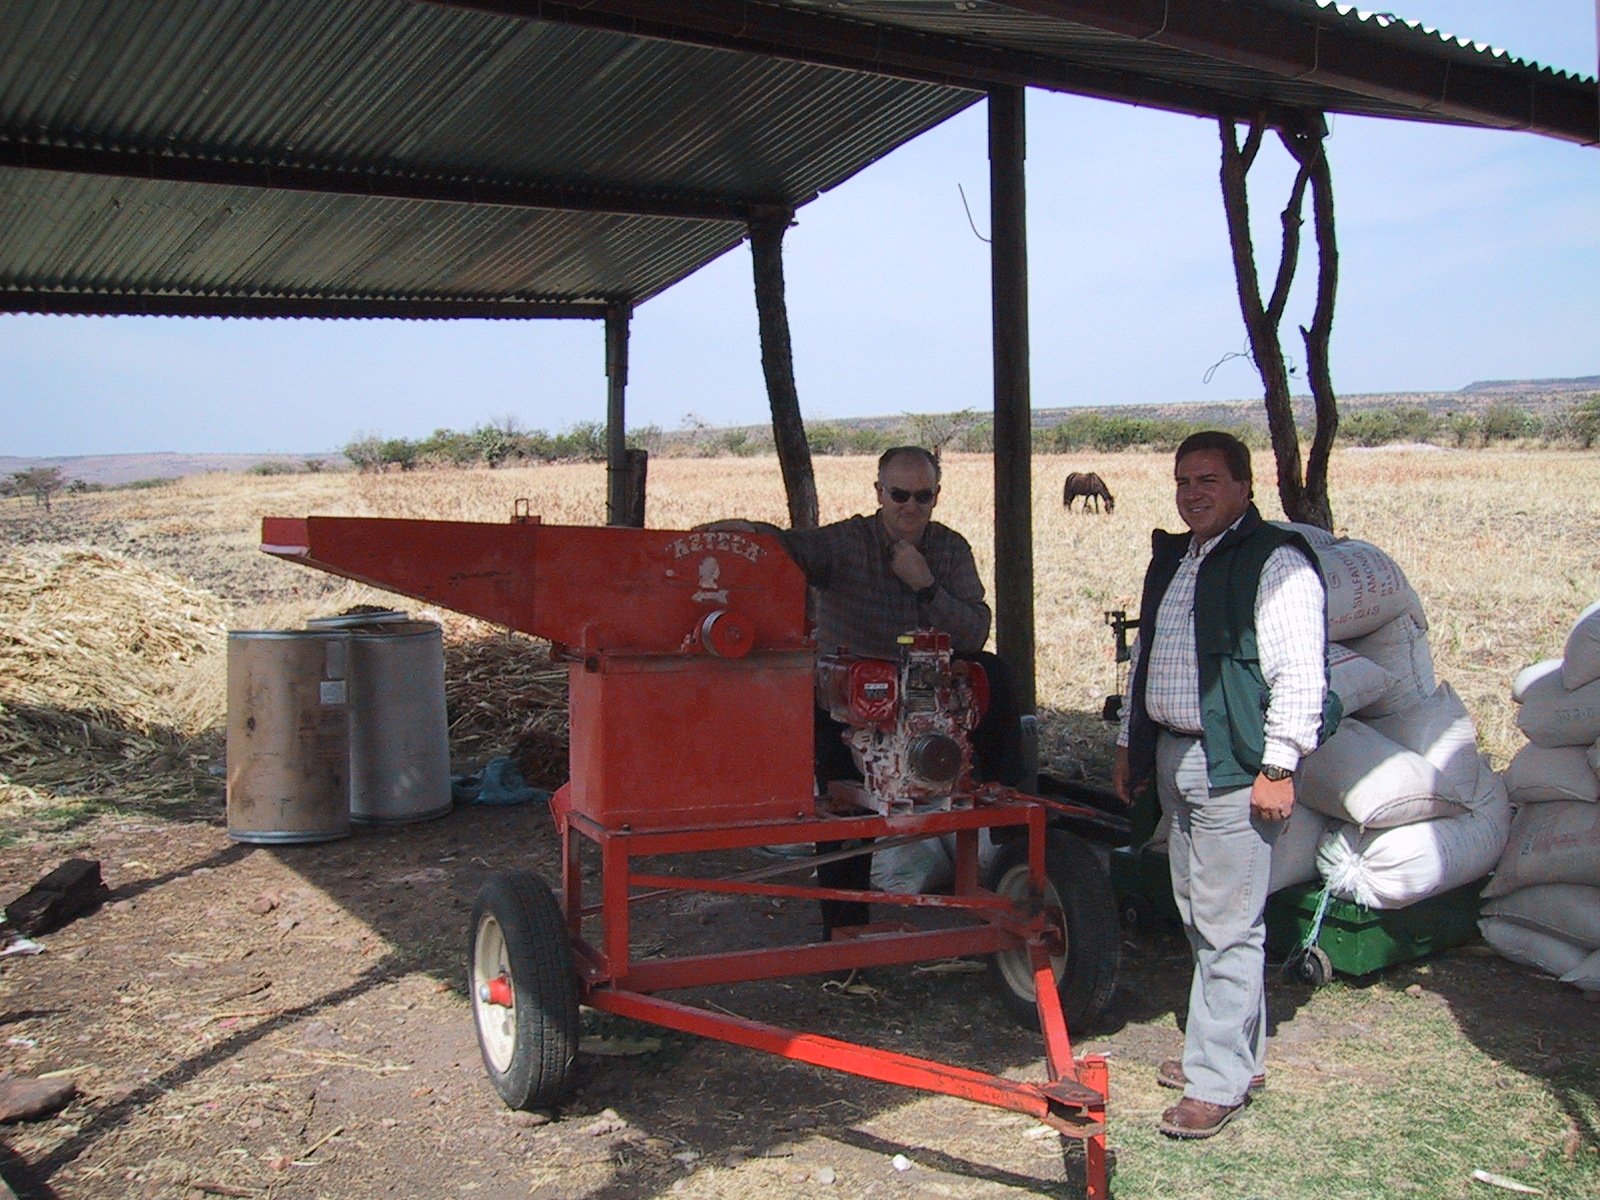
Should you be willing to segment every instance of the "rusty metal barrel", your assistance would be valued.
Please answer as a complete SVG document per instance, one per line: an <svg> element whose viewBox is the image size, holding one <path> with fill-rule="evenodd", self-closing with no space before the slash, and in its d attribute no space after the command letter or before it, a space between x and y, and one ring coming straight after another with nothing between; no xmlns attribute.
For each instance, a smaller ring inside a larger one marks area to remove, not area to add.
<svg viewBox="0 0 1600 1200"><path fill-rule="evenodd" d="M227 815L229 836L237 841L256 843L320 842L344 837L350 833L348 672L350 636L342 631L230 631L228 636Z"/></svg>

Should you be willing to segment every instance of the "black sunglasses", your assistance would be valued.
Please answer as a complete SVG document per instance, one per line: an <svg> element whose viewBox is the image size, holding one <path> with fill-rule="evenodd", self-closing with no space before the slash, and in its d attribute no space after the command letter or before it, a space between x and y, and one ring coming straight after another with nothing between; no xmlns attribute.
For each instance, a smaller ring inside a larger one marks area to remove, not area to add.
<svg viewBox="0 0 1600 1200"><path fill-rule="evenodd" d="M903 503L913 499L920 505L928 505L932 503L937 493L937 488L927 488L918 490L914 492L903 488L892 487L887 489L889 496L894 503Z"/></svg>

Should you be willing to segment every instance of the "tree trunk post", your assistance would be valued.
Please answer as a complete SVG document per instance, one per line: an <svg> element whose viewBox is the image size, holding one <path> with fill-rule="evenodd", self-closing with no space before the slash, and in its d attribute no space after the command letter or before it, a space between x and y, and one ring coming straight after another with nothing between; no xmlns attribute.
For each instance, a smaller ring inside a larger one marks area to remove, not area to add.
<svg viewBox="0 0 1600 1200"><path fill-rule="evenodd" d="M1292 520L1333 528L1327 489L1327 467L1339 418L1328 359L1337 271L1330 174L1324 152L1325 123L1320 114L1309 114L1303 127L1276 132L1299 167L1282 219L1281 255L1271 299L1263 303L1250 226L1246 178L1265 133L1260 121L1253 122L1241 147L1234 120L1219 118L1222 146L1221 187L1241 309L1254 362L1263 383L1268 427L1277 468L1279 497L1286 515ZM1318 262L1317 300L1312 325L1301 330L1307 351L1307 372L1315 403L1315 428L1306 473L1302 474L1299 440L1279 333L1300 250L1300 223L1307 183L1312 191Z"/></svg>
<svg viewBox="0 0 1600 1200"><path fill-rule="evenodd" d="M793 218L793 210L779 209L757 213L749 224L762 364L768 392L775 446L786 493L792 529L813 529L818 525L818 503L810 450L801 415L793 368L792 349L786 303L782 256L783 237Z"/></svg>

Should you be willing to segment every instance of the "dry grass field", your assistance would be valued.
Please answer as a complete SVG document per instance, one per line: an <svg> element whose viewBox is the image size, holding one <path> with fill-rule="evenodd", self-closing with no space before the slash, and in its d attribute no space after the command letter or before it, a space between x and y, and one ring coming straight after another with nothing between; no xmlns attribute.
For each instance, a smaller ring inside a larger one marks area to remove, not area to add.
<svg viewBox="0 0 1600 1200"><path fill-rule="evenodd" d="M521 1197L975 1197L1074 1194L1059 1145L1016 1119L674 1036L635 1056L585 1055L579 1093L548 1125L505 1113L482 1078L461 982L466 909L488 870L555 867L547 815L460 808L447 819L311 846L249 847L226 838L220 781L227 629L290 628L358 602L419 606L265 557L256 549L260 516L318 513L505 521L520 498L548 522L594 524L603 520L603 467L551 466L515 471L400 475L198 476L158 488L0 504L0 895L10 899L67 856L99 860L112 902L45 939L47 953L0 962L0 1071L70 1073L80 1096L55 1119L0 1128L0 1172L22 1197ZM1513 1177L1549 1197L1600 1198L1600 1068L1594 1005L1475 946L1318 989L1273 986L1271 1090L1223 1136L1198 1146L1168 1142L1152 1126L1171 1094L1154 1087L1152 1067L1179 1047L1187 951L1175 936L1130 936L1113 1019L1078 1042L1111 1058L1114 1197L1467 1197L1494 1193L1472 1170ZM1573 618L1600 594L1600 454L1402 450L1340 452L1333 469L1337 531L1374 543L1398 560L1424 604L1437 676L1461 693L1497 768L1521 745L1508 688L1522 666L1560 653ZM1111 753L1100 702L1118 683L1105 611L1135 608L1152 526L1175 526L1167 456L1119 454L1035 460L1038 687L1044 755L1058 774L1104 781ZM713 1002L756 1016L1035 1078L1039 1047L1003 1023L982 976L887 973L863 994L827 993L804 981L713 990ZM536 646L443 613L458 765L558 734L559 706ZM649 525L671 529L730 514L783 521L782 490L770 459L661 459L650 464ZM992 491L986 458L954 456L937 516L970 536L986 579L993 580ZM824 520L871 509L871 461L826 458L816 464ZM641 917L639 937L713 941L735 922L717 906ZM1097 470L1117 496L1114 516L1062 512L1060 483L1068 470ZM805 936L810 907L775 903L763 915L774 935ZM1265 515L1280 516L1270 475L1256 487ZM651 1031L598 1024L585 1032L637 1040Z"/></svg>

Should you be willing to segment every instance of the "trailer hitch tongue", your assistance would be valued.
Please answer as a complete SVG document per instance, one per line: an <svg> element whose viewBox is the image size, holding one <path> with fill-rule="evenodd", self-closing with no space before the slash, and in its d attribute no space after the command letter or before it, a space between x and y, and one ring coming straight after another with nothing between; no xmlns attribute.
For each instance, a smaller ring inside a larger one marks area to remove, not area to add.
<svg viewBox="0 0 1600 1200"><path fill-rule="evenodd" d="M505 1007L514 1007L513 992L509 978L504 973L479 985L479 999L485 1003Z"/></svg>

